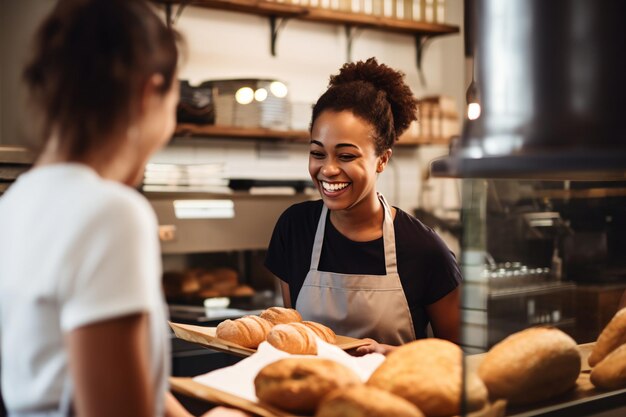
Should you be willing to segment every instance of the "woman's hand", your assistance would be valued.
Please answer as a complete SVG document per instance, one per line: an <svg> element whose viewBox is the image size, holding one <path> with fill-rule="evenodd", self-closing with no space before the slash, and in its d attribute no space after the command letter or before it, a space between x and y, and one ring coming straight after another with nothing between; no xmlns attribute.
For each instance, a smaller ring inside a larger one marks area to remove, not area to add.
<svg viewBox="0 0 626 417"><path fill-rule="evenodd" d="M231 409L223 407L216 407L201 416L202 417L252 417L252 415L247 413L240 410Z"/></svg>
<svg viewBox="0 0 626 417"><path fill-rule="evenodd" d="M384 355L388 354L397 348L396 346L381 344L372 339L366 338L368 339L362 339L368 342L368 344L363 346L358 347L347 351L350 355L355 356L363 356L372 353L379 353Z"/></svg>

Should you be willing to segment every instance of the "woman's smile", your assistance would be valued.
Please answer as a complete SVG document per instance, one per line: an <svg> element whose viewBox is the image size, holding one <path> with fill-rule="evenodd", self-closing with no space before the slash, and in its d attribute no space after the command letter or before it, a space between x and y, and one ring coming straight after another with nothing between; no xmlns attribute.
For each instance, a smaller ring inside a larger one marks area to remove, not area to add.
<svg viewBox="0 0 626 417"><path fill-rule="evenodd" d="M322 180L318 180L321 186L322 192L326 195L330 197L334 197L338 196L346 191L351 184L350 182L330 182Z"/></svg>

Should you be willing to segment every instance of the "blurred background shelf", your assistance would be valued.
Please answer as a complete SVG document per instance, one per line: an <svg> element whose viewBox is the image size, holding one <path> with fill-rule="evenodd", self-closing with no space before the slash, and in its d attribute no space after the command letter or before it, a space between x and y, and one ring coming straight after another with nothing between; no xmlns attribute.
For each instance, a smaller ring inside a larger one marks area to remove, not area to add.
<svg viewBox="0 0 626 417"><path fill-rule="evenodd" d="M307 131L293 130L276 130L258 127L254 128L227 126L211 125L186 124L178 124L175 131L175 136L215 138L242 139L252 139L276 141L283 141L305 143L309 143L309 134Z"/></svg>
<svg viewBox="0 0 626 417"><path fill-rule="evenodd" d="M354 13L338 10L324 8L310 7L269 1L247 0L153 0L154 2L167 5L193 6L265 16L284 17L316 22L340 25L346 25L377 30L381 31L426 36L430 37L458 33L460 27L452 25L419 21L406 20L360 13Z"/></svg>
<svg viewBox="0 0 626 417"><path fill-rule="evenodd" d="M177 125L174 135L177 137L189 137L223 139L244 139L274 141L282 141L296 143L308 144L310 139L309 131L300 130L277 130L265 128L240 127L211 125L204 125L184 123ZM445 145L449 143L450 138L440 137L414 137L402 135L404 136L397 142L395 146L413 147L421 145Z"/></svg>

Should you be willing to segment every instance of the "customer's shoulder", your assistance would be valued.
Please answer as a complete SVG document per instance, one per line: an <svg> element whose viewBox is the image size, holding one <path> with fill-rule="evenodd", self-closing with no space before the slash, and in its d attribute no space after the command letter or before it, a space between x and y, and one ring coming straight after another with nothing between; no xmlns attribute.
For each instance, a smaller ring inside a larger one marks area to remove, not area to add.
<svg viewBox="0 0 626 417"><path fill-rule="evenodd" d="M137 224L143 224L150 225L156 221L156 217L149 203L143 195L138 191L125 185L111 181L101 180L93 184L93 187L85 191L86 195L90 198L91 203L86 205L85 210L90 213L94 217L99 217L103 219L110 218L120 225Z"/></svg>

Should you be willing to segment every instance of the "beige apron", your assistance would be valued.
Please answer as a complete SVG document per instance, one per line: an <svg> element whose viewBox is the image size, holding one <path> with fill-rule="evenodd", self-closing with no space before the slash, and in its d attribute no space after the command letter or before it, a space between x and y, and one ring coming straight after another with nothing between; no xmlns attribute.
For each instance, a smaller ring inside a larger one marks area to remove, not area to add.
<svg viewBox="0 0 626 417"><path fill-rule="evenodd" d="M397 270L394 226L391 210L383 196L378 196L384 208L383 237L385 255L386 275L364 275L335 273L318 270L323 243L326 220L328 209L324 204L318 224L312 252L310 269L297 298L296 308L305 320L315 321L326 325L334 330L337 334L360 338L371 338L380 343L399 345L416 339L411 315Z"/></svg>

